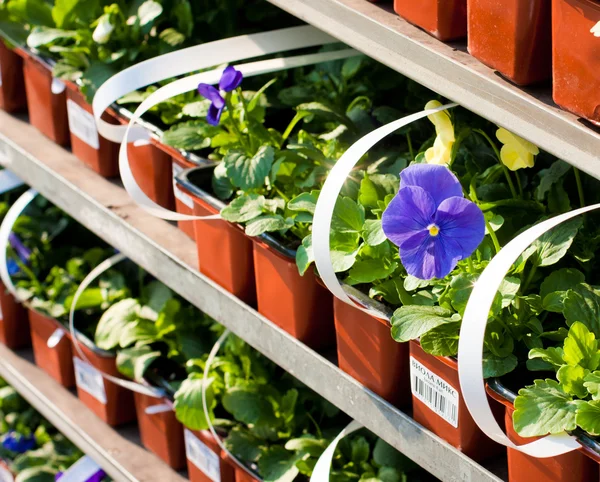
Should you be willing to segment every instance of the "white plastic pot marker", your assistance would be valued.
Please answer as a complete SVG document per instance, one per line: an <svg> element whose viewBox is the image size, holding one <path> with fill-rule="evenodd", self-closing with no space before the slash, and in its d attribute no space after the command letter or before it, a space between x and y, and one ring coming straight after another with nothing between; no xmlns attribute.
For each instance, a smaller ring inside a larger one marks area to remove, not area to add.
<svg viewBox="0 0 600 482"><path fill-rule="evenodd" d="M10 191L24 184L24 182L16 175L11 171L7 169L0 170L0 194Z"/></svg>
<svg viewBox="0 0 600 482"><path fill-rule="evenodd" d="M340 158L332 168L320 192L314 212L312 236L315 265L323 282L332 293L340 300L368 314L378 318L386 318L383 314L378 311L358 305L348 296L337 278L332 264L330 252L330 236L332 217L339 194L348 176L354 167L371 148L384 138L397 130L429 115L455 107L458 104L452 103L433 109L426 110L412 114L387 124L367 134L352 145Z"/></svg>
<svg viewBox="0 0 600 482"><path fill-rule="evenodd" d="M51 349L53 349L56 347L66 334L65 330L61 328L57 328L51 335L48 339L47 342L47 347Z"/></svg>
<svg viewBox="0 0 600 482"><path fill-rule="evenodd" d="M119 169L124 188L135 202L150 214L163 219L174 221L207 220L221 220L221 215L197 216L178 213L164 208L148 197L139 186L133 175L128 158L127 143L141 139L132 130L141 116L151 108L177 95L196 90L199 83L218 84L224 69L216 69L185 77L158 89L144 100L137 108L131 117L129 124L125 127L125 131L119 153ZM350 49L282 58L278 58L237 65L236 68L246 77L285 70L360 55L357 51ZM148 138L147 133L144 139Z"/></svg>
<svg viewBox="0 0 600 482"><path fill-rule="evenodd" d="M86 455L82 457L64 472L60 478L60 482L85 482L103 469L92 459Z"/></svg>
<svg viewBox="0 0 600 482"><path fill-rule="evenodd" d="M354 420L344 428L329 445L319 458L313 470L310 480L310 482L329 482L331 468L336 448L341 439L363 428L361 424Z"/></svg>
<svg viewBox="0 0 600 482"><path fill-rule="evenodd" d="M145 413L149 415L153 415L171 411L174 409L171 405L164 403L166 404L160 404L152 405L147 407L146 406Z"/></svg>
<svg viewBox="0 0 600 482"><path fill-rule="evenodd" d="M590 31L595 37L600 37L600 21L594 25Z"/></svg>
<svg viewBox="0 0 600 482"><path fill-rule="evenodd" d="M464 313L459 336L458 357L458 369L463 398L472 417L482 431L489 437L499 443L534 457L543 458L557 456L579 449L581 446L575 437L565 434L551 435L523 445L517 445L510 441L493 416L487 397L483 375L482 357L485 333L489 314L494 298L504 278L518 257L538 238L553 228L575 217L600 208L600 203L559 215L533 226L516 237L497 253L475 283Z"/></svg>
<svg viewBox="0 0 600 482"><path fill-rule="evenodd" d="M110 78L97 90L92 103L93 110L99 133L105 138L114 142L122 142L127 127L109 124L101 119L103 112L112 104L126 94L146 86L168 79L215 66L287 51L339 42L338 40L311 26L300 26L260 33L229 38L191 47L153 58L129 67ZM139 126L135 126L130 136L130 142L139 139L148 139L148 132Z"/></svg>
<svg viewBox="0 0 600 482"><path fill-rule="evenodd" d="M66 87L65 83L62 81L56 78L52 78L51 89L52 94L56 95L60 95L61 94L65 91Z"/></svg>

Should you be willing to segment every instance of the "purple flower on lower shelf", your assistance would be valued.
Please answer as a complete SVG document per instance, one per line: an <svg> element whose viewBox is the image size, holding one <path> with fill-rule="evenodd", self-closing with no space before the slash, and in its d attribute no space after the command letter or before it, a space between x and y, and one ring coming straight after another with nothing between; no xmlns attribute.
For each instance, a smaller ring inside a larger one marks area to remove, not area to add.
<svg viewBox="0 0 600 482"><path fill-rule="evenodd" d="M224 94L235 90L241 83L243 79L243 74L232 66L228 66L223 72L219 84L219 90L210 84L200 83L198 87L199 94L211 101L207 116L207 122L215 126L219 124L222 112L225 107L225 103Z"/></svg>
<svg viewBox="0 0 600 482"><path fill-rule="evenodd" d="M31 250L25 246L18 236L12 231L9 235L9 242L11 246L15 251L21 260L26 264L31 255Z"/></svg>
<svg viewBox="0 0 600 482"><path fill-rule="evenodd" d="M5 435L2 440L2 446L3 448L16 453L21 454L33 449L36 447L36 442L35 437L31 436L25 436L13 431L11 431Z"/></svg>
<svg viewBox="0 0 600 482"><path fill-rule="evenodd" d="M415 164L402 171L399 191L389 204L382 216L383 230L387 238L399 247L401 261L409 274L421 279L444 278L455 268L458 262L470 256L483 240L485 233L485 220L482 212L476 204L464 198L462 188L456 176L445 166L426 164Z"/></svg>

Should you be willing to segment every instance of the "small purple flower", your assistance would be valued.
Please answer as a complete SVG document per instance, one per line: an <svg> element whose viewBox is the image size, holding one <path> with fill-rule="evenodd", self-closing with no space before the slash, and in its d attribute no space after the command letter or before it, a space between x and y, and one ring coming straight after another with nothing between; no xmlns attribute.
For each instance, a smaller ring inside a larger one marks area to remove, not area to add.
<svg viewBox="0 0 600 482"><path fill-rule="evenodd" d="M36 442L35 437L31 436L25 436L17 433L11 430L8 434L6 434L2 441L2 447L13 452L20 454L24 453L35 448L36 446Z"/></svg>
<svg viewBox="0 0 600 482"><path fill-rule="evenodd" d="M456 176L445 166L429 164L414 164L402 171L399 191L389 204L382 216L382 225L385 236L400 248L400 256L402 263L409 274L421 279L444 278L454 269L459 261L470 256L483 240L485 233L485 220L482 212L476 204L464 198L462 188Z"/></svg>
<svg viewBox="0 0 600 482"><path fill-rule="evenodd" d="M228 66L224 71L219 82L219 90L210 84L200 83L198 86L198 93L212 102L207 114L207 122L215 126L219 124L221 115L225 105L225 101L224 97L225 93L235 90L241 83L243 79L243 74L232 66Z"/></svg>
<svg viewBox="0 0 600 482"><path fill-rule="evenodd" d="M23 263L27 263L31 255L31 250L26 247L15 233L11 232L9 235L9 241L11 246L16 252L19 257Z"/></svg>
<svg viewBox="0 0 600 482"><path fill-rule="evenodd" d="M10 276L13 276L20 272L20 268L17 262L13 259L8 259L7 262L7 269Z"/></svg>

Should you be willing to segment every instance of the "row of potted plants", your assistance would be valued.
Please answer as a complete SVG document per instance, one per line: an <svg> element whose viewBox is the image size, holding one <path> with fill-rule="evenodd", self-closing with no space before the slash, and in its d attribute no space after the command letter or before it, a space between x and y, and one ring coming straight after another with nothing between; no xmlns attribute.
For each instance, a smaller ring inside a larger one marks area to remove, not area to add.
<svg viewBox="0 0 600 482"><path fill-rule="evenodd" d="M560 0L544 1L516 0L509 2L497 2L493 0L457 0L441 2L434 0L415 2L408 0L394 0L394 8L398 14L441 40L445 41L468 37L468 49L473 56L518 85L527 85L553 79L553 99L561 107L591 121L597 125L600 121L600 114L597 108L600 87L597 74L598 25L600 21L600 4L595 0Z"/></svg>

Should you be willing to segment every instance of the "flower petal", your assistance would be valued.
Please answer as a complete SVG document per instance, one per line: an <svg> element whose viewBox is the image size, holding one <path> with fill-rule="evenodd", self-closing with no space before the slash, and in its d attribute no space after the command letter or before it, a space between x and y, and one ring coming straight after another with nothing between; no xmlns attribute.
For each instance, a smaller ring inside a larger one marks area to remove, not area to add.
<svg viewBox="0 0 600 482"><path fill-rule="evenodd" d="M463 197L462 187L456 176L447 167L433 164L414 164L404 169L400 174L401 180L400 185L400 189L410 186L417 186L428 192L433 199L436 207L444 200L451 197Z"/></svg>
<svg viewBox="0 0 600 482"><path fill-rule="evenodd" d="M215 106L216 108L221 109L225 106L225 102L223 98L215 87L208 84L202 83L198 85L198 91L200 95L211 101Z"/></svg>
<svg viewBox="0 0 600 482"><path fill-rule="evenodd" d="M388 239L398 246L415 234L426 229L431 224L435 211L435 204L433 199L424 189L414 186L410 186L399 190L397 194L388 205L382 216L382 226L384 233Z"/></svg>
<svg viewBox="0 0 600 482"><path fill-rule="evenodd" d="M435 126L437 135L441 138L443 143L447 144L455 141L454 129L449 114L445 111L441 111L434 114L429 115L428 118ZM442 105L439 101L433 100L426 103L425 110L437 108Z"/></svg>
<svg viewBox="0 0 600 482"><path fill-rule="evenodd" d="M442 202L438 208L435 218L435 222L439 229L439 236L444 246L444 256L457 260L461 260L470 256L477 248L483 240L485 233L485 222L483 213L477 205L470 201L461 197L453 197Z"/></svg>
<svg viewBox="0 0 600 482"><path fill-rule="evenodd" d="M521 152L525 153L526 152L535 155L539 154L539 148L534 144L518 136L503 128L499 128L496 133L496 136L503 144L512 146L515 149Z"/></svg>
<svg viewBox="0 0 600 482"><path fill-rule="evenodd" d="M219 84L219 88L227 92L230 92L237 88L241 83L243 79L243 74L232 66L228 66L223 72Z"/></svg>
<svg viewBox="0 0 600 482"><path fill-rule="evenodd" d="M435 141L433 147L426 150L425 155L426 162L429 164L448 165L451 159L452 147L454 143L444 144L441 137L437 136Z"/></svg>
<svg viewBox="0 0 600 482"><path fill-rule="evenodd" d="M223 107L219 108L216 107L214 103L212 103L209 108L207 114L206 119L209 124L215 126L219 125L220 120L223 109Z"/></svg>
<svg viewBox="0 0 600 482"><path fill-rule="evenodd" d="M439 236L435 237L430 235L428 231L423 231L416 234L404 242L400 248L400 255L401 261L407 272L407 273L420 279L442 278L449 274L456 265L456 261L445 255L443 244Z"/></svg>

